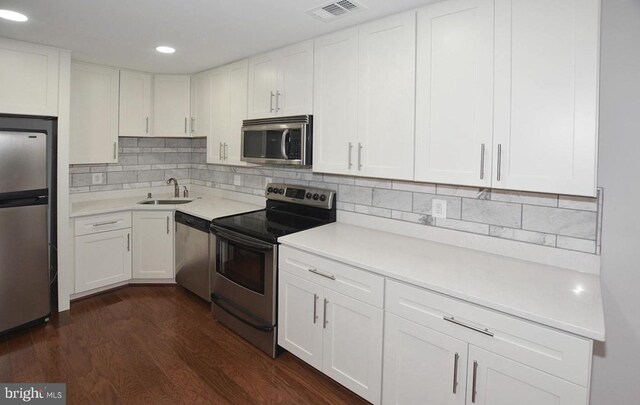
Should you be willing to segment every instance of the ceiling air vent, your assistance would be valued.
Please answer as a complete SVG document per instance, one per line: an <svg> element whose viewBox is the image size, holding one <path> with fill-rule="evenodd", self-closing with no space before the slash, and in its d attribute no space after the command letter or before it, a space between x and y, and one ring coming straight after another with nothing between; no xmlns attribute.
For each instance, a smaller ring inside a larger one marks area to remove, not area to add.
<svg viewBox="0 0 640 405"><path fill-rule="evenodd" d="M323 21L330 21L365 9L363 5L353 0L340 0L338 1L329 3L306 11L306 13L314 17Z"/></svg>

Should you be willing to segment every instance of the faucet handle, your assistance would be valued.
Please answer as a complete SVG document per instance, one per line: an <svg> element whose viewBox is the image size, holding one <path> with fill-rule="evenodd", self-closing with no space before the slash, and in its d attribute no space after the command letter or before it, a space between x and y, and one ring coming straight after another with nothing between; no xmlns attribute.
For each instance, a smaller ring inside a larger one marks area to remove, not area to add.
<svg viewBox="0 0 640 405"><path fill-rule="evenodd" d="M188 196L189 198L189 192L186 186L183 186L183 197L187 198Z"/></svg>
<svg viewBox="0 0 640 405"><path fill-rule="evenodd" d="M152 194L150 191L147 196L148 199L152 199Z"/></svg>

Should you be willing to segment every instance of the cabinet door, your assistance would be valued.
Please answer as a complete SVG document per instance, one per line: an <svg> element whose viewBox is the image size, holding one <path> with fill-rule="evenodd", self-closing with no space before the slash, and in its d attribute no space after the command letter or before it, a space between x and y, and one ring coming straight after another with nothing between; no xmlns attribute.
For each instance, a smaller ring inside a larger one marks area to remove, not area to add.
<svg viewBox="0 0 640 405"><path fill-rule="evenodd" d="M413 179L414 167L414 144L416 33L416 15L414 11L379 20L359 27L359 57L358 142L356 149L358 174L380 178Z"/></svg>
<svg viewBox="0 0 640 405"><path fill-rule="evenodd" d="M189 137L190 100L190 77L186 75L154 75L154 85L153 132L154 136L163 137Z"/></svg>
<svg viewBox="0 0 640 405"><path fill-rule="evenodd" d="M493 126L493 0L450 0L428 6L418 12L416 110L415 180L433 182L491 187L491 157Z"/></svg>
<svg viewBox="0 0 640 405"><path fill-rule="evenodd" d="M312 114L313 90L313 41L307 41L282 49L281 52L278 85L275 103L276 114L287 116L294 115Z"/></svg>
<svg viewBox="0 0 640 405"><path fill-rule="evenodd" d="M597 138L599 0L547 0L533 1L523 0L496 0L495 5L495 107L493 187L566 194L595 195Z"/></svg>
<svg viewBox="0 0 640 405"><path fill-rule="evenodd" d="M247 91L248 69L248 61L244 60L233 64L228 67L229 87L228 110L228 129L223 143L224 157L224 162L227 164L244 166L247 163L240 161L241 153L241 134L242 122L247 116Z"/></svg>
<svg viewBox="0 0 640 405"><path fill-rule="evenodd" d="M70 131L70 163L75 164L106 163L117 163L118 120L119 69L114 68L73 62L71 66L71 72Z"/></svg>
<svg viewBox="0 0 640 405"><path fill-rule="evenodd" d="M230 96L229 75L229 71L223 67L215 70L210 74L211 88L211 131L207 141L207 163L221 164L224 163L224 158L223 143L226 138L229 127L229 115L230 107L229 102Z"/></svg>
<svg viewBox="0 0 640 405"><path fill-rule="evenodd" d="M151 132L152 84L152 74L122 70L120 76L120 94L119 117L119 136L149 136Z"/></svg>
<svg viewBox="0 0 640 405"><path fill-rule="evenodd" d="M133 278L137 279L146 278L171 279L174 277L174 224L172 211L139 211L133 213Z"/></svg>
<svg viewBox="0 0 640 405"><path fill-rule="evenodd" d="M195 137L205 137L209 135L211 118L211 94L212 96L211 85L210 72L206 71L192 76L191 81L191 131L191 135Z"/></svg>
<svg viewBox="0 0 640 405"><path fill-rule="evenodd" d="M16 41L0 38L0 90L0 113L52 116L58 116L59 61L60 53L57 49Z"/></svg>
<svg viewBox="0 0 640 405"><path fill-rule="evenodd" d="M279 54L278 51L255 57L250 59L248 70L249 74L248 83L248 118L262 118L271 116L276 113L275 102L277 88L278 68Z"/></svg>
<svg viewBox="0 0 640 405"><path fill-rule="evenodd" d="M383 404L422 404L461 405L465 404L466 386L467 343L410 321L387 312L385 316Z"/></svg>
<svg viewBox="0 0 640 405"><path fill-rule="evenodd" d="M469 352L467 402L482 405L584 405L588 403L588 390L582 387L519 363L470 345Z"/></svg>
<svg viewBox="0 0 640 405"><path fill-rule="evenodd" d="M322 287L316 284L302 279L287 272L281 272L279 276L278 303L278 319L279 323L278 338L278 344L307 363L320 370L322 369L322 338L323 334L322 321L323 310L322 305L323 300Z"/></svg>
<svg viewBox="0 0 640 405"><path fill-rule="evenodd" d="M75 273L76 285L75 292L79 293L130 279L132 270L131 242L131 229L118 230L75 237Z"/></svg>
<svg viewBox="0 0 640 405"><path fill-rule="evenodd" d="M383 314L381 310L328 289L324 289L323 301L319 303L323 308L321 320L324 328L323 343L323 372L346 387L372 403L379 403L381 394L382 358Z"/></svg>
<svg viewBox="0 0 640 405"><path fill-rule="evenodd" d="M352 173L355 169L355 159L353 147L357 146L358 56L358 28L353 28L318 38L314 42L314 87L313 92L314 104L313 170L317 172L344 174Z"/></svg>

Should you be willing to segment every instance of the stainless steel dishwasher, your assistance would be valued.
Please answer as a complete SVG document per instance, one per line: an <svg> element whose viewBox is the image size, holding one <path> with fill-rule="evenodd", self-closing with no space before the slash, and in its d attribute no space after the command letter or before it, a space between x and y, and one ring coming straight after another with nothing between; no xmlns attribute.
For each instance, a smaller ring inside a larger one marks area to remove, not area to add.
<svg viewBox="0 0 640 405"><path fill-rule="evenodd" d="M211 301L210 288L209 257L209 231L210 221L177 211L175 214L175 260L176 282L209 302Z"/></svg>

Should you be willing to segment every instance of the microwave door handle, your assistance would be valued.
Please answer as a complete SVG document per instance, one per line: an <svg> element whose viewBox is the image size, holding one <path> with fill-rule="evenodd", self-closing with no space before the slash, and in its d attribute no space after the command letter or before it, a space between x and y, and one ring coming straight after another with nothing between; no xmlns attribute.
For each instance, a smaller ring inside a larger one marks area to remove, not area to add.
<svg viewBox="0 0 640 405"><path fill-rule="evenodd" d="M287 138L289 134L290 130L288 129L287 129L283 132L282 136L281 145L281 150L282 158L289 160L287 153L286 152L286 148Z"/></svg>

